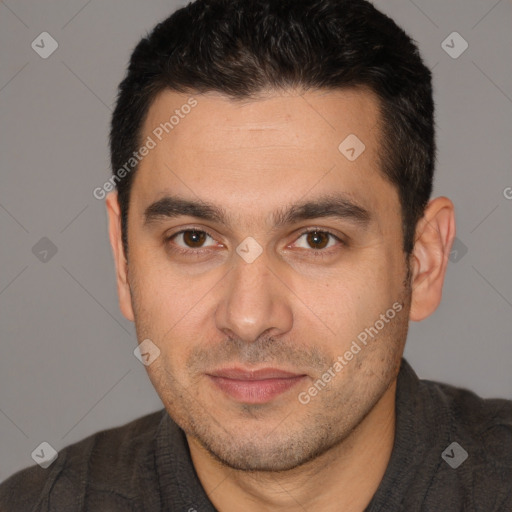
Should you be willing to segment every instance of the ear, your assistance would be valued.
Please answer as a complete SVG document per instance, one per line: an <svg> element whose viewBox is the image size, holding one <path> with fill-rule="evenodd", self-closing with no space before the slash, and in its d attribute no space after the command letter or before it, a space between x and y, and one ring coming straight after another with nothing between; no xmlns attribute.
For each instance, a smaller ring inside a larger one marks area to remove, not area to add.
<svg viewBox="0 0 512 512"><path fill-rule="evenodd" d="M128 263L125 257L122 241L121 228L121 218L117 191L109 193L106 198L107 211L109 222L109 236L114 258L116 268L117 286L120 308L124 316L130 321L134 321L134 317L131 300L131 295L127 276L128 270Z"/></svg>
<svg viewBox="0 0 512 512"><path fill-rule="evenodd" d="M410 321L420 321L426 318L436 310L441 300L442 291L448 260L455 235L455 228L454 205L447 197L439 197L430 201L427 206L424 215L418 223L416 230L416 239L412 256L413 271L412 276L412 298L410 313Z"/></svg>

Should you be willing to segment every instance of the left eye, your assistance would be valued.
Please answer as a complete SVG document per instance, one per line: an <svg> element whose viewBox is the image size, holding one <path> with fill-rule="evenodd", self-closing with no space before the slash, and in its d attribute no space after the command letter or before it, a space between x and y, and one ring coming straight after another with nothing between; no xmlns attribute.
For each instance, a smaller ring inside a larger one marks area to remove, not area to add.
<svg viewBox="0 0 512 512"><path fill-rule="evenodd" d="M305 242L306 246L302 246L302 248L307 249L313 248L315 250L321 250L332 247L332 245L335 245L335 241L341 242L341 240L333 234L329 232L325 231L317 230L312 230L301 234L298 239L299 240L305 237ZM334 244L329 245L330 240Z"/></svg>
<svg viewBox="0 0 512 512"><path fill-rule="evenodd" d="M203 245L207 237L213 240L213 239L209 234L203 231L197 230L184 230L177 233L170 238L173 239L180 240L185 244L180 247L195 249L203 248L208 246Z"/></svg>

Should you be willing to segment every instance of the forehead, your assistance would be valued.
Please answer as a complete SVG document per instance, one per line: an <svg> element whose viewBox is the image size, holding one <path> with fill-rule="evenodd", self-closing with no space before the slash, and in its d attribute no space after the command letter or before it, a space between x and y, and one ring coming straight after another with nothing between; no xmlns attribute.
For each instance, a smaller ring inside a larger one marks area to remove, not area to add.
<svg viewBox="0 0 512 512"><path fill-rule="evenodd" d="M273 206L335 191L355 198L359 204L387 208L397 200L395 190L381 174L379 160L379 111L377 98L367 90L353 90L269 93L257 99L236 101L217 93L190 95L164 90L152 103L143 127L142 140L152 139L155 145L140 163L132 189L141 201L141 206L172 193L217 202L229 210L231 206L240 213L256 215L267 205Z"/></svg>
<svg viewBox="0 0 512 512"><path fill-rule="evenodd" d="M370 90L360 88L333 91L319 90L305 93L291 89L286 91L261 93L257 99L231 99L215 91L193 96L166 90L159 94L151 105L143 127L143 133L158 136L159 127L166 124L169 132L161 134L169 143L190 145L196 138L200 140L202 151L216 151L223 148L234 150L242 139L246 144L239 146L239 150L269 146L294 146L298 152L316 150L324 151L330 145L337 149L339 137L353 133L367 139L371 147L379 119L378 99ZM193 98L196 106L187 108ZM173 127L168 126L171 116Z"/></svg>

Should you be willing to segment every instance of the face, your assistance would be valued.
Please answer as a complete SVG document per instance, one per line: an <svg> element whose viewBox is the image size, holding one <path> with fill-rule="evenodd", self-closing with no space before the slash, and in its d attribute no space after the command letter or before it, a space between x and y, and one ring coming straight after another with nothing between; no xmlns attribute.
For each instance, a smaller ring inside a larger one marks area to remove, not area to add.
<svg viewBox="0 0 512 512"><path fill-rule="evenodd" d="M170 416L183 428L189 438L208 450L216 459L236 469L279 470L295 468L341 442L365 418L395 379L407 332L410 291L406 282L407 266L402 247L401 214L397 191L381 174L379 164L379 120L377 99L369 92L361 90L271 93L256 101L235 102L215 93L193 96L166 91L156 98L144 124L143 141L150 137L155 143L140 163L133 183L128 221L128 254L127 281L131 297L120 301L126 317L134 318L139 342L148 338L161 352L146 370ZM171 129L161 129L177 109L180 114Z"/></svg>

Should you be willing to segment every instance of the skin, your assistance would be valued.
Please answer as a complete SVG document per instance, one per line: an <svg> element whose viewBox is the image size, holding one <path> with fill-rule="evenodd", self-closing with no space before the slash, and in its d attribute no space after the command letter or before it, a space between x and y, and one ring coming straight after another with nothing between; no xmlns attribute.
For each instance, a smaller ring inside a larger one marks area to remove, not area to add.
<svg viewBox="0 0 512 512"><path fill-rule="evenodd" d="M455 232L453 203L444 196L431 200L417 227L415 249L408 259L402 251L401 210L396 188L379 173L379 119L377 98L366 89L332 91L269 91L254 101L234 102L215 92L194 96L199 104L142 160L134 178L128 220L128 263L122 250L119 208L115 191L107 197L110 238L115 258L120 306L125 317L135 322L139 342L147 338L160 348L160 356L145 369L170 415L186 433L195 470L213 505L220 511L361 511L369 503L383 476L391 453L394 435L396 379L410 321L419 321L430 315L440 302L447 261ZM296 386L263 404L245 404L223 393L206 374L212 370L235 366L251 369L274 367L306 376ZM271 213L298 201L311 200L333 192L342 193L371 214L366 225L347 219L324 217L276 227ZM216 204L232 217L227 224L187 216L159 217L146 224L144 214L149 205L169 194ZM349 348L360 332L372 325L396 302L403 307L306 405L298 400L299 393L307 391ZM188 95L165 91L156 98L145 121L142 141L189 99ZM349 134L355 134L367 147L355 161L349 161L337 148ZM255 238L263 252L249 264L235 250L248 237ZM203 243L180 235L166 240L182 229L207 230ZM310 228L331 232L346 244L324 234L318 239L301 233ZM188 255L178 254L173 247L191 251Z"/></svg>

